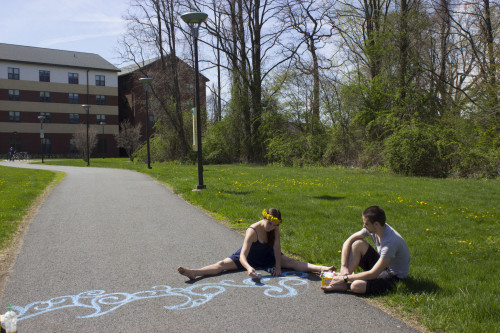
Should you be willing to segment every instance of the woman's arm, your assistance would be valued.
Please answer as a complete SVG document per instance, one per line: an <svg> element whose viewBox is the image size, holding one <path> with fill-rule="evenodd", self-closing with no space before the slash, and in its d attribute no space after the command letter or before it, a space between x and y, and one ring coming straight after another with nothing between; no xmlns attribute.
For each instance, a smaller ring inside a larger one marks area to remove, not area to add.
<svg viewBox="0 0 500 333"><path fill-rule="evenodd" d="M247 257L249 253L252 243L253 243L258 240L256 231L252 228L248 228L246 232L245 237L240 255L240 262L242 265L247 271L249 276L258 277L258 276L255 270L252 266L250 266L247 260Z"/></svg>
<svg viewBox="0 0 500 333"><path fill-rule="evenodd" d="M280 276L281 274L281 253L280 234L279 227L276 227L274 231L275 233L275 239L273 249L274 249L275 263L275 270L271 273L275 276Z"/></svg>

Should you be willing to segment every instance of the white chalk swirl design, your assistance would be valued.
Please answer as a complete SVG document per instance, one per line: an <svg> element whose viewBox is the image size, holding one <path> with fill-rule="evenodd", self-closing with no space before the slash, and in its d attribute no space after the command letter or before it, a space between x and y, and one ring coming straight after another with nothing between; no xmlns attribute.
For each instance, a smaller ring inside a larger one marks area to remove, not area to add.
<svg viewBox="0 0 500 333"><path fill-rule="evenodd" d="M78 308L91 313L78 316L76 318L90 318L102 316L134 301L164 297L170 297L174 300L181 300L181 304L163 306L169 310L191 309L207 303L216 296L225 292L227 288L263 288L265 296L284 298L297 296L299 292L296 287L301 286L302 293L307 290L308 282L305 278L309 274L300 272L285 272L280 277L267 276L257 279L248 278L238 284L231 280L224 280L214 283L195 284L185 288L173 288L167 285L154 286L151 290L132 293L121 292L113 293L107 293L103 290L86 291L76 295L68 295L53 298L47 301L30 303L24 307L20 306L12 306L12 309L18 313L18 321L30 318L50 312L67 308ZM278 284L269 284L276 281Z"/></svg>

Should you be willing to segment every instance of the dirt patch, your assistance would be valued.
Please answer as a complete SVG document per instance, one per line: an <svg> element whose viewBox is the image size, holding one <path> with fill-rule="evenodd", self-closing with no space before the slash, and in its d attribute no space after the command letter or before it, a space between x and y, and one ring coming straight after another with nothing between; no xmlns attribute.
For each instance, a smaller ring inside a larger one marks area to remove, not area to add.
<svg viewBox="0 0 500 333"><path fill-rule="evenodd" d="M32 220L36 215L41 205L45 200L57 184L61 181L62 177L57 177L32 204L32 206L28 209L27 213L19 224L16 232L5 249L0 250L0 297L2 297L4 289L7 279L10 274L16 258L22 246L23 238L27 231Z"/></svg>

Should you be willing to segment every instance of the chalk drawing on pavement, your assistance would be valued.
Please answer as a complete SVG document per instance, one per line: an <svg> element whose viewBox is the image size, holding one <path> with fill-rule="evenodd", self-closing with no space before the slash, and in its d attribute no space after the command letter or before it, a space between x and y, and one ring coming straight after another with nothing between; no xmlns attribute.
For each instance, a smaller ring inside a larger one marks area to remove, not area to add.
<svg viewBox="0 0 500 333"><path fill-rule="evenodd" d="M194 284L185 288L173 288L167 285L154 286L151 290L129 293L124 292L108 293L102 290L85 291L79 294L56 297L44 302L34 302L24 306L12 306L12 309L18 313L18 321L30 318L50 312L70 308L80 308L84 311L90 311L90 314L77 316L77 318L90 318L102 316L134 301L164 297L183 300L181 303L164 307L169 310L191 309L207 303L216 296L225 292L227 288L262 288L265 296L282 298L298 296L299 292L296 288L300 286L303 293L308 288L308 282L305 278L309 274L300 272L285 272L279 277L267 276L257 279L250 278L243 280L240 285L231 280L224 280L214 283ZM272 282L277 284L269 284Z"/></svg>

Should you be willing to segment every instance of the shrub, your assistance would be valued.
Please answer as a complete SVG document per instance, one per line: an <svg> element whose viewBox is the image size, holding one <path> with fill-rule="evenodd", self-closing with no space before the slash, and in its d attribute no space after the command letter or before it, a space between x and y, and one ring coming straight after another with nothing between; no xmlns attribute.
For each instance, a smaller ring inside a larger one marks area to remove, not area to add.
<svg viewBox="0 0 500 333"><path fill-rule="evenodd" d="M437 128L429 125L418 124L404 124L385 140L384 145L384 159L387 167L393 171L401 174L413 176L422 176L441 177L446 176L448 171L447 165L440 148L440 139Z"/></svg>
<svg viewBox="0 0 500 333"><path fill-rule="evenodd" d="M234 162L239 154L238 144L232 141L233 136L230 133L230 128L226 117L221 121L211 124L207 130L205 137L202 144L203 156L205 161L210 164L221 164Z"/></svg>
<svg viewBox="0 0 500 333"><path fill-rule="evenodd" d="M457 144L458 147L456 152L453 156L452 173L454 176L463 177L488 178L495 178L500 176L500 135L493 130L485 130L479 127L475 127L472 131L466 132L462 130L460 140Z"/></svg>

